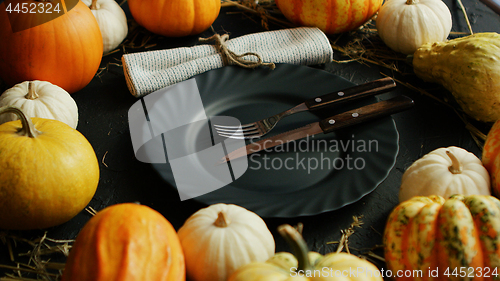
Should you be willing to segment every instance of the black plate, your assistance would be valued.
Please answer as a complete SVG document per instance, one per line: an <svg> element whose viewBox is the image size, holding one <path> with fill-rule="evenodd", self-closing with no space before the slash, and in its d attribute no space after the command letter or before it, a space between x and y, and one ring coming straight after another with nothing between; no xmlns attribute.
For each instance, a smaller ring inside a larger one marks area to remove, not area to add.
<svg viewBox="0 0 500 281"><path fill-rule="evenodd" d="M316 214L337 209L355 202L372 191L385 179L395 163L398 150L398 133L393 119L389 117L328 134L323 134L298 142L282 146L268 153L263 153L249 159L247 171L232 183L224 187L193 199L208 204L221 203L233 203L251 210L264 217L290 217ZM235 67L226 67L204 73L195 77L207 116L232 116L237 118L244 124L278 113L300 103L306 99L355 85L342 78L322 70L304 66L281 64L274 71L265 68L252 70ZM335 108L313 113L305 112L290 116L281 121L269 136L286 131L330 116L342 111L376 101L375 97L356 102L343 108ZM154 169L169 183L176 186L169 163L166 164L153 164ZM187 147L195 139L186 139Z"/></svg>

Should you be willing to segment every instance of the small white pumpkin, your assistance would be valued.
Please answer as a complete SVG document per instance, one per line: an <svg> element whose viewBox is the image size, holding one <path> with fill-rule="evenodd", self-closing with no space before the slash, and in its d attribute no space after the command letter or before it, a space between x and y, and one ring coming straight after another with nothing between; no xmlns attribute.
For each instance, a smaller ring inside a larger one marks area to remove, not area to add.
<svg viewBox="0 0 500 281"><path fill-rule="evenodd" d="M425 155L416 161L407 169L403 175L399 193L399 198L400 202L408 200L415 196L422 196L439 195L448 199L451 195L457 194L470 195L476 194L483 195L491 195L490 186L490 178L488 172L482 164L481 160L473 154L462 148L452 146L447 148L439 148Z"/></svg>
<svg viewBox="0 0 500 281"><path fill-rule="evenodd" d="M385 2L379 10L376 21L376 26L380 37L387 46L393 50L405 54L412 54L422 45L429 42L440 42L445 41L450 33L452 26L452 19L450 11L446 4L440 0L391 0Z"/></svg>
<svg viewBox="0 0 500 281"><path fill-rule="evenodd" d="M91 10L98 22L103 40L103 53L105 54L117 48L126 37L128 33L127 19L125 13L118 3L114 0L82 0Z"/></svg>
<svg viewBox="0 0 500 281"><path fill-rule="evenodd" d="M75 130L78 124L78 108L76 103L69 93L60 87L49 82L36 80L34 81L27 81L20 83L5 91L0 97L0 107L9 105L14 106L20 109L29 117L37 117L41 118L54 119L65 123ZM18 119L15 114L4 114L0 116L0 124Z"/></svg>
<svg viewBox="0 0 500 281"><path fill-rule="evenodd" d="M219 203L201 209L188 218L178 232L179 238L184 251L188 279L194 281L225 281L230 274L238 268L253 261L264 261L275 254L275 241L265 222L257 214L237 205Z"/></svg>

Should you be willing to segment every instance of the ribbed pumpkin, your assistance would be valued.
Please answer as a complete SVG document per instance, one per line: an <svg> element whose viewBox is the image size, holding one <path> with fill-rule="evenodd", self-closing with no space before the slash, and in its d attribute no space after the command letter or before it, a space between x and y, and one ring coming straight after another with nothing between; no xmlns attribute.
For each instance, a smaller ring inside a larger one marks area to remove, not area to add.
<svg viewBox="0 0 500 281"><path fill-rule="evenodd" d="M500 265L500 201L494 197L482 195L471 195L467 196L455 195L447 199L435 195L426 197L420 196L403 202L398 205L389 216L383 238L387 268L393 272L412 272L412 277L406 277L405 280L425 280L430 276L438 277L433 280L449 280L462 275L462 280L466 280L464 277L489 275L490 279L499 274L498 269Z"/></svg>
<svg viewBox="0 0 500 281"><path fill-rule="evenodd" d="M494 123L489 132L486 139L485 143L483 147L482 158L482 162L487 171L489 172L492 192L497 198L500 197L500 119Z"/></svg>
<svg viewBox="0 0 500 281"><path fill-rule="evenodd" d="M159 213L149 207L133 203L123 203L110 206L100 211L86 223L78 235L69 254L61 281L185 281L185 268L183 252L175 230L170 223Z"/></svg>
<svg viewBox="0 0 500 281"><path fill-rule="evenodd" d="M228 276L236 269L253 261L265 261L275 253L275 241L264 220L255 213L237 205L218 203L199 210L189 217L178 232L179 238L185 253L187 276L190 281L226 281Z"/></svg>
<svg viewBox="0 0 500 281"><path fill-rule="evenodd" d="M133 17L137 23L153 33L169 37L179 37L198 34L208 29L219 15L221 4L221 0L128 0L129 9Z"/></svg>
<svg viewBox="0 0 500 281"><path fill-rule="evenodd" d="M445 41L450 33L452 26L452 16L446 4L441 0L397 0L393 1L386 1L379 11L376 22L377 31L380 37L389 48L407 55L412 54L425 43Z"/></svg>
<svg viewBox="0 0 500 281"><path fill-rule="evenodd" d="M275 0L276 4L285 17L293 23L299 26L312 26L320 28L327 34L335 34L353 30L359 27L373 17L382 5L383 0L351 0L347 1L343 0Z"/></svg>
<svg viewBox="0 0 500 281"><path fill-rule="evenodd" d="M29 118L18 108L8 106L0 108L0 114L15 113L20 120L7 122L0 125L0 229L34 229L51 227L66 222L82 211L92 198L98 185L99 179L99 165L93 148L84 136L76 130L61 121L39 118Z"/></svg>
<svg viewBox="0 0 500 281"><path fill-rule="evenodd" d="M401 182L399 193L400 202L406 201L414 196L420 196L439 195L446 198L454 194L473 195L471 194L491 195L490 188L490 178L488 172L484 167L480 160L472 153L460 147L451 146L438 148L428 153L421 158L415 161L404 173Z"/></svg>
<svg viewBox="0 0 500 281"><path fill-rule="evenodd" d="M27 7L44 3L53 3L39 0L9 0L0 4L0 54L0 77L10 86L26 81L36 80L47 81L59 86L69 92L73 93L83 88L92 80L98 69L102 58L103 46L102 39L98 24L90 9L80 1L65 14L39 25L15 32L15 30L25 28L29 23L41 20L49 14L41 13L26 13L6 12L7 1L13 7L19 3L26 3ZM68 1L61 1L61 10L68 5Z"/></svg>
<svg viewBox="0 0 500 281"><path fill-rule="evenodd" d="M97 21L100 27L101 33L103 40L103 52L106 54L116 49L128 35L128 24L126 15L119 3L114 0L82 0L91 10Z"/></svg>
<svg viewBox="0 0 500 281"><path fill-rule="evenodd" d="M9 105L17 107L23 111L27 116L58 120L67 124L72 128L76 129L78 122L78 108L76 103L70 94L60 87L45 81L26 81L16 85L12 88L8 89L0 95L0 106L7 106ZM18 119L15 114L4 114L0 116L0 124Z"/></svg>

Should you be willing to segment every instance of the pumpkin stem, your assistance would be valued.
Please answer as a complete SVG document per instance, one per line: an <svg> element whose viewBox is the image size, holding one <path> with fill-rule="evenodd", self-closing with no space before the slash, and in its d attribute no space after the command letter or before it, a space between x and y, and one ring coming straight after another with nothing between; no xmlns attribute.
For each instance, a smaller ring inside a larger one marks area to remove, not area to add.
<svg viewBox="0 0 500 281"><path fill-rule="evenodd" d="M91 4L89 8L92 10L96 10L98 9L97 4L97 0L92 0Z"/></svg>
<svg viewBox="0 0 500 281"><path fill-rule="evenodd" d="M298 272L302 270L307 270L311 268L311 264L308 255L308 247L305 241L300 233L294 228L290 225L286 224L278 227L278 231L280 235L284 238L287 243L292 249L293 253L296 258L298 262L298 266L297 271Z"/></svg>
<svg viewBox="0 0 500 281"><path fill-rule="evenodd" d="M22 126L18 131L17 133L22 136L27 136L31 138L33 138L37 137L40 133L35 127L30 118L20 109L16 107L10 106L5 106L0 108L0 114L11 113L15 114L20 120L22 124Z"/></svg>
<svg viewBox="0 0 500 281"><path fill-rule="evenodd" d="M222 228L226 227L230 224L230 220L228 219L226 213L221 211L221 212L218 213L218 217L214 223L214 224L216 227L220 227Z"/></svg>
<svg viewBox="0 0 500 281"><path fill-rule="evenodd" d="M26 99L34 100L38 98L39 96L36 92L35 88L32 81L29 81L28 84L28 92L25 96Z"/></svg>
<svg viewBox="0 0 500 281"><path fill-rule="evenodd" d="M406 3L408 5L412 5L420 3L419 2L419 0L407 0Z"/></svg>
<svg viewBox="0 0 500 281"><path fill-rule="evenodd" d="M454 174L458 174L462 173L463 168L461 164L456 157L451 151L447 150L446 153L451 160L452 161L452 165L449 167L449 171Z"/></svg>

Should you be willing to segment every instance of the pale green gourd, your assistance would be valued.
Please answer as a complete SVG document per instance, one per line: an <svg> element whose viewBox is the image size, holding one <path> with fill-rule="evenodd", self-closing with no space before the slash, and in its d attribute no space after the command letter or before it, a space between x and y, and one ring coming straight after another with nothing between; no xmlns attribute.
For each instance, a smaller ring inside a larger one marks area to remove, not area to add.
<svg viewBox="0 0 500 281"><path fill-rule="evenodd" d="M334 252L323 255L308 250L307 244L300 233L290 225L285 224L278 227L278 231L292 249L294 254L286 252L279 252L264 262L255 261L244 265L240 267L230 275L227 281L290 281L294 280L301 281L383 281L382 274L376 266L370 262L357 256L343 252Z"/></svg>
<svg viewBox="0 0 500 281"><path fill-rule="evenodd" d="M478 121L487 122L494 122L500 118L500 35L496 33L476 33L476 34L443 42L426 43L414 53L413 66L415 74L425 81L439 83L452 93L454 97L465 113Z"/></svg>

